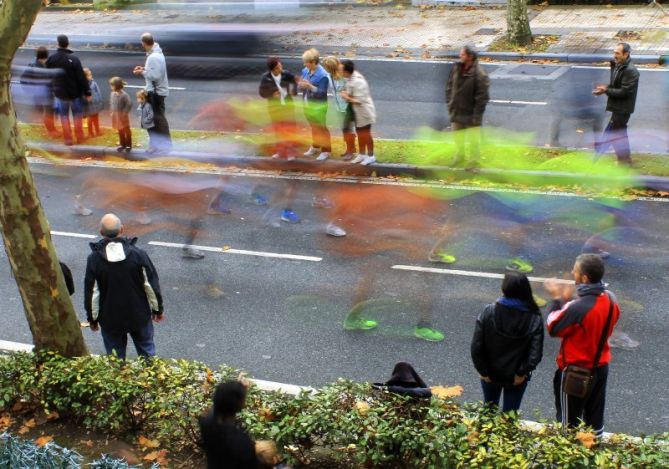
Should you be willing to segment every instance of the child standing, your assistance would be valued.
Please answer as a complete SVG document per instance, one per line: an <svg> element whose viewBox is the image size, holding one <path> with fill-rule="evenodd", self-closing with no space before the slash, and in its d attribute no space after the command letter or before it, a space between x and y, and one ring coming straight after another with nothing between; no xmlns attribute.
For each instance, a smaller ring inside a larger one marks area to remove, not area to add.
<svg viewBox="0 0 669 469"><path fill-rule="evenodd" d="M88 133L89 137L93 137L101 135L99 123L99 114L103 107L103 103L100 88L93 78L93 74L89 68L85 67L83 69L85 76L88 81L91 92L91 101L87 103L85 110L85 115L87 122Z"/></svg>
<svg viewBox="0 0 669 469"><path fill-rule="evenodd" d="M132 148L132 137L129 118L129 113L132 108L132 104L129 95L123 89L126 83L119 77L113 77L108 81L112 90L110 97L110 109L111 113L112 127L118 131L119 137L119 146L117 149L118 152L130 152Z"/></svg>
<svg viewBox="0 0 669 469"><path fill-rule="evenodd" d="M148 93L144 90L139 90L136 94L137 101L139 105L138 109L140 116L140 124L141 128L146 129L149 136L149 148L155 147L155 127L153 107L148 101Z"/></svg>

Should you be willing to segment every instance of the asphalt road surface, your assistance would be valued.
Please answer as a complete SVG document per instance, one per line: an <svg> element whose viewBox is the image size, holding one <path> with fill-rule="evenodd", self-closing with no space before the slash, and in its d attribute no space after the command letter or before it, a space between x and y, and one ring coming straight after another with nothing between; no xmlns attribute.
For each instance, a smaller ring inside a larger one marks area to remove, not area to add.
<svg viewBox="0 0 669 469"><path fill-rule="evenodd" d="M125 221L129 235L140 235L139 245L147 250L158 269L165 299L166 321L156 327L158 355L201 360L213 366L224 363L247 370L254 377L292 384L319 386L341 377L377 382L386 379L396 361L408 360L430 384L463 384L463 400L481 399L480 385L468 351L476 315L500 295L500 280L489 274L502 274L508 258L521 253L533 261L537 278L567 275L585 240L595 233L613 255L607 262L606 280L621 302L622 312L615 340L628 348L614 348L607 397L607 431L642 433L666 431L669 425L667 338L667 203L658 201L604 201L565 196L459 190L435 190L428 202L405 212L402 205L389 206L403 187L279 178L275 175L229 177L224 201L232 213L221 216L206 216L195 244L213 248L227 247L225 252L207 252L203 260L183 259L179 248L187 221L172 203L147 208L153 224L139 226L136 213L120 202L102 204L95 191L114 181L128 182L137 175L116 173L108 169L72 168L34 165L39 193L50 221L59 257L72 268L78 290L72 298L80 317L84 320L82 288L86 258L100 215L114 209ZM31 337L4 250L0 255L0 314L2 325L1 339L31 344ZM553 417L552 379L559 342L546 337L543 361L533 376L522 407L526 418ZM341 327L364 275L373 280L364 314L379 321L379 328L368 332L346 331ZM388 199L388 209L362 211L355 206L341 212L310 207L313 194L346 192L364 208ZM217 179L204 174L151 175L173 187L216 185ZM412 330L425 310L433 326L446 334L444 342L432 343L415 338ZM291 184L298 190L291 207L302 217L302 223L291 225L278 221L278 210L288 204L279 197ZM427 253L441 232L441 245L459 257L452 266L430 264ZM94 209L93 217L77 217L70 213L71 200L87 181L86 203ZM332 218L350 233L346 238L327 237L323 229ZM269 196L273 210L248 202L251 190ZM83 331L92 352L103 352L100 334ZM204 208L200 205L191 207L192 215ZM532 284L542 294L540 282ZM432 273L423 269L444 268Z"/></svg>
<svg viewBox="0 0 669 469"><path fill-rule="evenodd" d="M537 146L550 143L550 128L556 116L563 116L559 144L572 147L592 147L593 132L591 123L577 119L585 107L599 117L600 127L606 125L605 97L594 98L590 93L596 83L608 83L608 69L600 67L574 66L563 64L549 65L521 63L485 64L485 68L491 76L491 100L484 117L484 126L532 133L532 139ZM412 138L421 126L444 127L448 125L444 96L444 84L451 64L443 62L355 59L358 68L367 78L377 107L378 119L373 131L377 137L403 139ZM264 58L167 57L172 90L167 102L168 118L172 128L201 129L204 124L193 119L204 106L217 100L238 97L256 97L260 75L266 70ZM633 151L666 153L668 145L666 129L669 69L642 69L636 110L631 119L629 126ZM143 87L143 80L132 75L133 66L144 63L143 54L113 51L79 52L82 63L91 69L106 98L108 93L107 80L118 74L134 87ZM19 67L28 63L34 54L32 50L20 50L14 62ZM301 65L298 59L285 59L284 64L287 70L299 72ZM334 127L333 136L338 139L341 133ZM336 120L331 116L330 125L335 126Z"/></svg>

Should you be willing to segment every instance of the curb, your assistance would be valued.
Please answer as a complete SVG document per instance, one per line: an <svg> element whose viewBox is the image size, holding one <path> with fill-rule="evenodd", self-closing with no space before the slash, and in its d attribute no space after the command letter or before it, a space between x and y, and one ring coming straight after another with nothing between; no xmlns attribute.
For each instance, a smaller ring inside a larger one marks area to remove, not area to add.
<svg viewBox="0 0 669 469"><path fill-rule="evenodd" d="M474 174L482 175L493 182L509 178L524 179L552 179L573 181L575 179L591 182L605 183L613 181L629 183L629 187L663 190L669 189L669 177L645 175L617 176L575 173L558 171L486 169L469 170L444 166L423 166L389 163L379 163L368 166L354 165L347 162L330 160L321 162L310 159L299 158L291 161L258 156L225 156L217 153L185 151L174 151L167 153L147 155L136 151L125 155L129 161L148 161L162 157L182 159L215 165L221 167L232 166L244 169L275 171L290 171L317 174L338 174L357 177L389 177L406 176L425 179L442 179L446 175L468 177ZM119 153L113 147L91 146L86 145L76 146L68 146L57 144L29 143L28 149L75 157L103 158L109 156L119 157Z"/></svg>

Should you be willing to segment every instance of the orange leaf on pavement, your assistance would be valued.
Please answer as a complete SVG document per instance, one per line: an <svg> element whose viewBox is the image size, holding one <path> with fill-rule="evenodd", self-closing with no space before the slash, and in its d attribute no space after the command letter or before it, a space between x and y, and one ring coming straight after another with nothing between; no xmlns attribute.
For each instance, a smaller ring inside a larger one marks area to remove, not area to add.
<svg viewBox="0 0 669 469"><path fill-rule="evenodd" d="M44 446L48 443L54 440L52 436L45 435L47 436L42 436L38 438L35 440L35 444L40 447Z"/></svg>
<svg viewBox="0 0 669 469"><path fill-rule="evenodd" d="M461 395L463 391L463 387L459 385L447 387L443 386L434 386L430 388L433 394L438 397L442 399L446 399L454 397L457 397Z"/></svg>

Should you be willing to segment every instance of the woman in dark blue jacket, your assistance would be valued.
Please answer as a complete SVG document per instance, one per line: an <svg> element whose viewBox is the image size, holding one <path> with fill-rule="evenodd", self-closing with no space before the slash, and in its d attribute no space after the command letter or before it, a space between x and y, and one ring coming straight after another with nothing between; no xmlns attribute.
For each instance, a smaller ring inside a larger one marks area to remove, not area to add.
<svg viewBox="0 0 669 469"><path fill-rule="evenodd" d="M516 272L507 272L503 280L502 287L503 295L493 304L487 305L477 320L471 346L471 354L473 362L480 375L485 404L498 405L503 391L504 393L503 412L515 411L519 409L522 399L532 372L541 361L543 349L544 326L540 311L534 300L529 280L524 274Z"/></svg>

